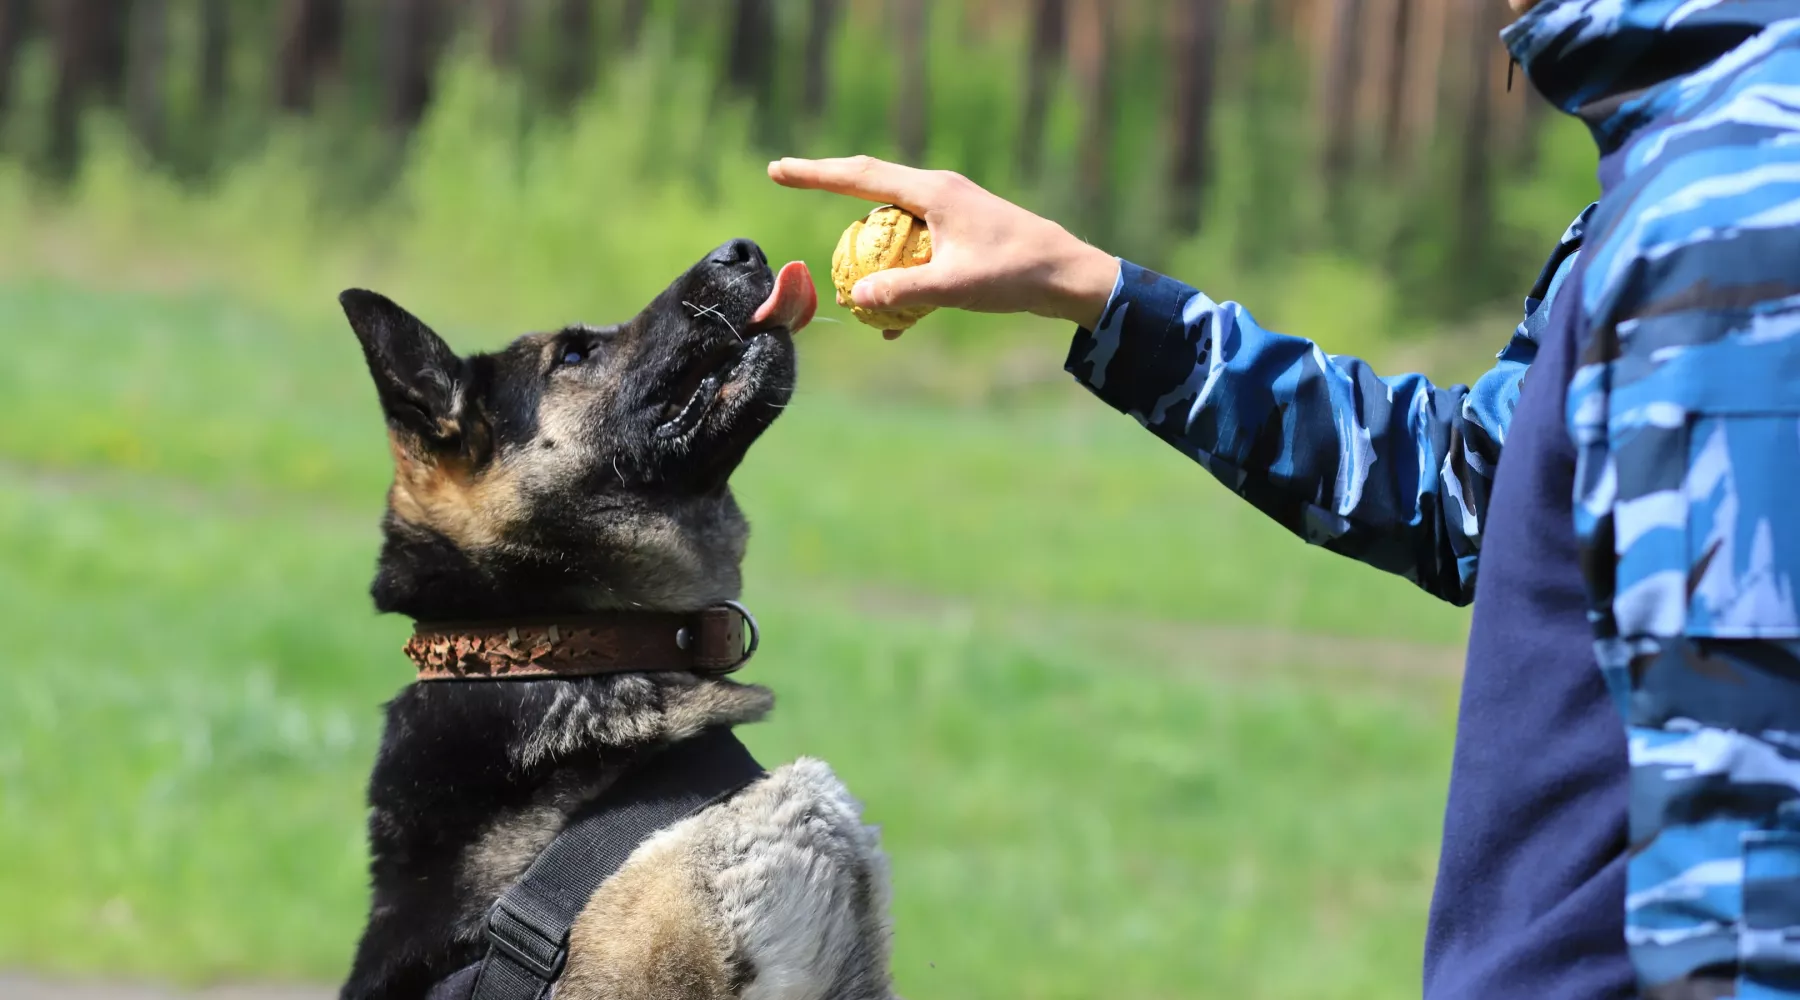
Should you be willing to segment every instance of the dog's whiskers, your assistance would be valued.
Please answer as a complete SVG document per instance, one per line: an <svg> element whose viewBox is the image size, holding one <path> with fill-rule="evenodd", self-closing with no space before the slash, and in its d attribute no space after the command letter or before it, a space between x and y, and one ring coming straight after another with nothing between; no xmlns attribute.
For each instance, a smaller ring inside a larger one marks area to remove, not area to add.
<svg viewBox="0 0 1800 1000"><path fill-rule="evenodd" d="M720 310L716 305L701 307L683 299L682 305L695 310L695 318L710 315L716 318L726 326L741 343L745 340L742 336Z"/></svg>

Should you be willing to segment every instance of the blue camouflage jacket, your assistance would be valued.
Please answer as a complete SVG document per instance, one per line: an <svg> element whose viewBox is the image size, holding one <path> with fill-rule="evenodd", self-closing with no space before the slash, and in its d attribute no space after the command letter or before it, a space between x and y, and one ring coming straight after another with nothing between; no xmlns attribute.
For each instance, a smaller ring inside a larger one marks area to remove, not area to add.
<svg viewBox="0 0 1800 1000"><path fill-rule="evenodd" d="M1800 997L1800 551L1800 4L1790 0L1547 0L1504 32L1507 46L1548 100L1587 123L1599 147L1602 198L1572 225L1526 302L1526 317L1490 372L1470 387L1437 387L1418 375L1380 379L1364 363L1261 328L1244 309L1127 263L1097 329L1077 334L1068 368L1091 388L1304 539L1404 576L1447 601L1472 599L1495 466L1552 297L1573 295L1579 363L1566 397L1566 423L1578 456L1572 509L1600 669L1627 727L1631 773L1626 939L1646 997Z"/></svg>

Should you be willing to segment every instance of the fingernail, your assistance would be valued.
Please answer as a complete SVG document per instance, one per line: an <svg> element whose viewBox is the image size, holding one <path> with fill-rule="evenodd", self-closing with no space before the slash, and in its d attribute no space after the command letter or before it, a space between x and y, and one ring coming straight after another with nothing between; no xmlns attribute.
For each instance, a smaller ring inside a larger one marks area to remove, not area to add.
<svg viewBox="0 0 1800 1000"><path fill-rule="evenodd" d="M871 308L877 305L873 282L869 279L863 279L854 286L852 295L856 305L865 308Z"/></svg>

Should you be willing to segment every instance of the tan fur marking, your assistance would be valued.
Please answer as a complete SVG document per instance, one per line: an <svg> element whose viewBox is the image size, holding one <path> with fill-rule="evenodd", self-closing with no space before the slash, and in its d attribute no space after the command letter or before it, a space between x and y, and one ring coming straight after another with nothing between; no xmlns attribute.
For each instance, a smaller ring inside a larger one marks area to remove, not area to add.
<svg viewBox="0 0 1800 1000"><path fill-rule="evenodd" d="M476 919L484 917L488 905L522 875L530 864L565 826L575 803L568 805L545 803L505 815L494 821L469 850L462 865L462 874L471 898L482 903L465 916Z"/></svg>
<svg viewBox="0 0 1800 1000"><path fill-rule="evenodd" d="M496 545L503 539L508 528L525 516L517 481L502 463L491 463L479 472L457 457L434 455L418 444L390 430L389 440L396 471L388 501L396 516L407 522L435 530L467 550Z"/></svg>
<svg viewBox="0 0 1800 1000"><path fill-rule="evenodd" d="M654 839L637 852L630 863L597 891L572 928L568 966L556 990L559 1000L724 1000L732 996L729 933L702 880L702 869L690 856L686 836Z"/></svg>

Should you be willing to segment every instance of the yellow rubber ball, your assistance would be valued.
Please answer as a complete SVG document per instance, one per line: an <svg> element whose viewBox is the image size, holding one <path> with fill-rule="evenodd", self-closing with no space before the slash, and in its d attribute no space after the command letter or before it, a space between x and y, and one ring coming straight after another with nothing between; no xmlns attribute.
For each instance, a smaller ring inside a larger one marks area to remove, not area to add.
<svg viewBox="0 0 1800 1000"><path fill-rule="evenodd" d="M878 271L926 264L932 259L932 240L930 230L922 219L898 207L884 205L845 230L833 255L832 274L838 304L849 309L860 322L881 330L906 330L933 311L935 307L923 306L889 309L867 309L854 305L851 289L863 278Z"/></svg>

